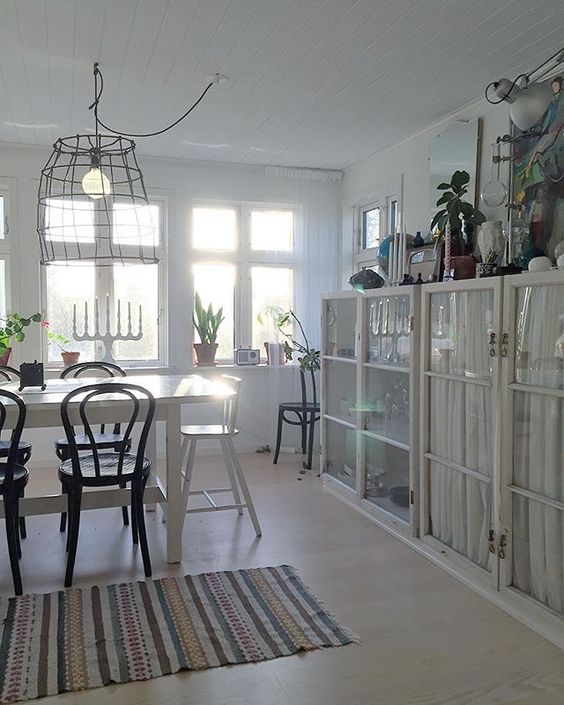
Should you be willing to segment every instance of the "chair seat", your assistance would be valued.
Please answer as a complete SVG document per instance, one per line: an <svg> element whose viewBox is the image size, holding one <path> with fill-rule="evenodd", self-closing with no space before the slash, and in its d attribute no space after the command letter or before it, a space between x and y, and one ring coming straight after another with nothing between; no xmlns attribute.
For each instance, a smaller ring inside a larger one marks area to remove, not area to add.
<svg viewBox="0 0 564 705"><path fill-rule="evenodd" d="M181 427L181 433L183 436L198 437L223 437L236 435L240 432L236 429L229 431L227 427L220 424L214 425L185 425Z"/></svg>
<svg viewBox="0 0 564 705"><path fill-rule="evenodd" d="M298 401L294 402L283 402L278 405L280 409L296 411L301 411L305 409L307 411L320 411L320 404L311 402L306 403L305 405Z"/></svg>
<svg viewBox="0 0 564 705"><path fill-rule="evenodd" d="M120 453L101 453L98 455L100 467L100 477L96 476L95 464L93 455L86 455L80 456L80 468L86 485L90 479L94 485L99 484L116 484L122 480L129 481L133 474L135 466L136 458L135 454L124 454L121 474L118 477L118 472ZM59 478L62 480L73 478L72 461L70 459L63 462L59 468ZM144 477L149 474L151 467L151 462L144 457L143 472Z"/></svg>
<svg viewBox="0 0 564 705"><path fill-rule="evenodd" d="M112 448L122 443L124 438L122 434L106 433L93 433L95 444L98 448ZM85 434L77 434L75 438L78 450L88 450L92 445L89 437ZM69 445L66 437L63 437L56 440L55 443L56 448L68 448Z"/></svg>
<svg viewBox="0 0 564 705"><path fill-rule="evenodd" d="M32 447L31 443L24 440L20 440L18 447L18 456L30 454L31 456ZM11 443L11 441L7 440L4 441L0 440L0 458L7 458L9 454Z"/></svg>
<svg viewBox="0 0 564 705"><path fill-rule="evenodd" d="M13 482L21 487L27 485L29 474L28 470L22 465L15 465L13 475ZM2 494L5 480L6 463L0 463L0 494Z"/></svg>

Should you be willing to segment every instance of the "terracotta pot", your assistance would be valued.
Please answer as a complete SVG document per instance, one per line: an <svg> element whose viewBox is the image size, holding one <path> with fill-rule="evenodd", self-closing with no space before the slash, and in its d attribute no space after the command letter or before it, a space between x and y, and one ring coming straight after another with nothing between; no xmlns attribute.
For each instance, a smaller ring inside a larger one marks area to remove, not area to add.
<svg viewBox="0 0 564 705"><path fill-rule="evenodd" d="M62 351L61 354L65 368L75 364L79 361L80 352L66 351Z"/></svg>
<svg viewBox="0 0 564 705"><path fill-rule="evenodd" d="M266 351L267 357L267 364L276 366L285 364L286 359L285 358L284 348L282 344L277 343L265 342L264 345Z"/></svg>
<svg viewBox="0 0 564 705"><path fill-rule="evenodd" d="M9 365L9 362L12 351L12 347L8 347L2 355L0 355L0 366L5 366Z"/></svg>
<svg viewBox="0 0 564 705"><path fill-rule="evenodd" d="M215 356L217 351L218 345L217 343L195 343L193 344L196 355L198 366L211 366L215 365Z"/></svg>

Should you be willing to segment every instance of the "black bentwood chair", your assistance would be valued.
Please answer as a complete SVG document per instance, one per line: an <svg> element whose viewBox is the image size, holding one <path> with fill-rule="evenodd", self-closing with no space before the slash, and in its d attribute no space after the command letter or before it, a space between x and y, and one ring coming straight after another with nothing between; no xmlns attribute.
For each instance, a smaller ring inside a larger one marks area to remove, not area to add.
<svg viewBox="0 0 564 705"><path fill-rule="evenodd" d="M72 365L64 369L60 375L60 379L73 378L78 378L88 373L93 373L97 376L118 377L126 377L126 372L116 364L105 362L85 362ZM120 432L120 424L114 424L112 432L106 433L105 424L101 424L99 433L93 434L97 447L101 449L112 449L119 453L123 443L123 437ZM55 441L55 452L61 463L70 458L67 438L60 438ZM90 449L90 441L85 434L79 434L75 436L79 451ZM65 532L67 516L66 512L62 512L60 522L60 531ZM122 507L123 522L126 527L129 523L127 507ZM126 447L126 452L130 449Z"/></svg>
<svg viewBox="0 0 564 705"><path fill-rule="evenodd" d="M18 445L17 460L17 464L25 466L31 457L32 451L32 447L31 443L25 440L20 440ZM0 384L7 382L19 382L20 378L20 372L15 368L8 366L0 366ZM4 459L8 457L11 446L11 440L4 440L0 439L0 462ZM23 539L27 538L25 517L20 517L19 522L21 538Z"/></svg>
<svg viewBox="0 0 564 705"><path fill-rule="evenodd" d="M67 438L70 457L59 466L59 478L67 495L69 522L67 541L68 558L65 579L65 587L71 587L78 542L83 487L125 487L131 483L131 504L133 544L140 543L146 578L151 576L151 566L144 519L143 498L145 487L151 468L151 463L145 456L146 443L155 412L155 399L149 391L140 386L124 382L91 384L72 391L61 401L61 417ZM111 450L100 452L101 448L96 444L95 435L89 421L90 405L106 401L105 394L130 404L131 412L119 451ZM77 411L89 442L88 453L79 454L80 449L70 418L69 407L74 400L79 401ZM136 453L130 453L132 442L131 435L135 423L141 423L142 427Z"/></svg>
<svg viewBox="0 0 564 705"><path fill-rule="evenodd" d="M21 556L21 551L19 531L19 500L28 482L29 474L26 468L18 463L19 445L26 417L26 408L22 399L17 395L7 390L0 388L0 432L4 429L7 415L5 400L9 400L18 406L18 416L12 432L9 451L7 457L0 462L0 494L3 500L8 548L14 587L16 595L22 595L22 584L18 561Z"/></svg>
<svg viewBox="0 0 564 705"><path fill-rule="evenodd" d="M291 402L284 402L279 404L276 447L273 464L277 464L281 445L283 423L301 427L301 439L302 453L307 455L307 462L303 465L307 469L311 469L312 465L313 448L315 425L320 417L320 405L317 399L317 390L314 370L309 370L311 381L312 401L308 401L305 371L300 370L301 396L301 401ZM292 418L287 417L287 413L294 414Z"/></svg>

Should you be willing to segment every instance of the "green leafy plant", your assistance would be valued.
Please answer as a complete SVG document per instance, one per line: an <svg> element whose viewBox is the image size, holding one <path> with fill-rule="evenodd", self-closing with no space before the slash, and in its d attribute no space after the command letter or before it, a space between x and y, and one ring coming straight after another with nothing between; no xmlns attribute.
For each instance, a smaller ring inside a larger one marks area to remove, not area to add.
<svg viewBox="0 0 564 705"><path fill-rule="evenodd" d="M25 338L25 329L33 322L37 323L41 322L41 314L37 313L33 314L28 317L24 317L17 313L13 313L4 317L0 317L0 354L4 354L15 342L22 342Z"/></svg>
<svg viewBox="0 0 564 705"><path fill-rule="evenodd" d="M273 321L275 326L283 337L282 344L286 361L292 361L295 355L302 371L314 371L320 369L320 351L311 346L305 333L303 326L299 319L292 310L285 310L279 307L272 306L268 306L256 316L260 325L265 325L264 320L265 316L269 316ZM297 324L303 342L298 341L292 332L293 323Z"/></svg>
<svg viewBox="0 0 564 705"><path fill-rule="evenodd" d="M196 292L194 300L194 307L193 322L200 338L201 343L212 344L216 342L219 327L225 318L223 315L223 307L220 307L216 313L214 313L211 302L206 310L202 304L200 295Z"/></svg>
<svg viewBox="0 0 564 705"><path fill-rule="evenodd" d="M48 343L58 345L62 352L68 352L65 347L70 344L71 340L63 334L48 331L47 333Z"/></svg>
<svg viewBox="0 0 564 705"><path fill-rule="evenodd" d="M463 196L468 192L468 186L470 179L469 172L456 170L449 183L443 182L438 185L437 189L444 192L436 203L437 207L444 206L441 210L436 213L431 223L431 232L437 227L441 232L445 234L447 222L450 222L452 232L460 232L462 228L462 221L471 225L481 225L486 219L485 215L469 202L463 200Z"/></svg>

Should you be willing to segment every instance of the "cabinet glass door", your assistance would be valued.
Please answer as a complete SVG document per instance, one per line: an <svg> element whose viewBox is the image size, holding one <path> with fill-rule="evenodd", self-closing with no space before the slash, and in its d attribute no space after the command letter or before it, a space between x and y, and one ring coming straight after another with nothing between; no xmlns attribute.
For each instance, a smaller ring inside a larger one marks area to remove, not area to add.
<svg viewBox="0 0 564 705"><path fill-rule="evenodd" d="M422 407L424 433L422 437L426 504L423 517L424 529L423 534L446 546L475 565L487 571L494 569L488 542L493 525L493 495L495 455L493 421L494 387L497 383L499 354L498 343L500 324L500 283L497 277L491 284L480 282L429 285L423 293L426 328L423 359L424 401Z"/></svg>
<svg viewBox="0 0 564 705"><path fill-rule="evenodd" d="M419 301L419 291L412 287L403 289L389 289L367 295L364 300L362 360L362 374L359 421L361 432L361 461L363 469L361 495L369 508L378 507L388 514L406 524L410 524L413 486L412 435L411 429L412 419L413 391L411 384L414 338L412 321L414 300Z"/></svg>
<svg viewBox="0 0 564 705"><path fill-rule="evenodd" d="M389 295L391 296L369 297L368 320L367 362L371 363L398 367L409 368L411 341L411 300L409 296Z"/></svg>
<svg viewBox="0 0 564 705"><path fill-rule="evenodd" d="M325 418L323 433L323 472L335 478L352 489L356 489L356 444L357 430L332 421Z"/></svg>
<svg viewBox="0 0 564 705"><path fill-rule="evenodd" d="M357 303L356 297L328 299L324 301L324 311L325 331L323 352L326 356L349 359L353 360L356 356L356 325Z"/></svg>
<svg viewBox="0 0 564 705"><path fill-rule="evenodd" d="M505 471L502 491L504 495L502 529L507 535L508 546L504 563L504 583L564 616L564 280L557 272L541 275L523 275L511 277L506 302L506 318L508 366L504 380L504 412L511 421L512 444L505 449L504 462Z"/></svg>

